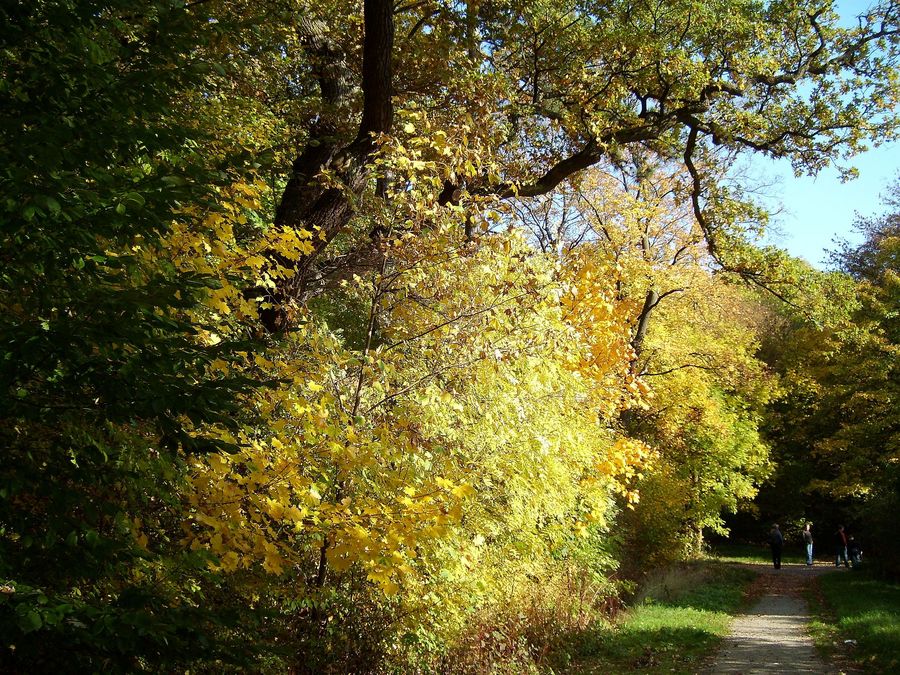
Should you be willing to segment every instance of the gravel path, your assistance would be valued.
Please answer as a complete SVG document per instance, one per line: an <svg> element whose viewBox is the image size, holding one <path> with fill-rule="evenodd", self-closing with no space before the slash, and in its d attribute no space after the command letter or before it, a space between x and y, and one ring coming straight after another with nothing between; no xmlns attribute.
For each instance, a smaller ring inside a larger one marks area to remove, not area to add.
<svg viewBox="0 0 900 675"><path fill-rule="evenodd" d="M710 675L729 674L778 674L787 675L812 673L830 675L842 672L837 668L824 662L818 655L805 628L809 620L808 609L802 594L812 579L821 574L835 571L833 566L819 564L812 567L784 564L780 570L774 570L771 566L747 565L761 573L756 582L760 600L743 615L735 620L730 634L708 672Z"/></svg>

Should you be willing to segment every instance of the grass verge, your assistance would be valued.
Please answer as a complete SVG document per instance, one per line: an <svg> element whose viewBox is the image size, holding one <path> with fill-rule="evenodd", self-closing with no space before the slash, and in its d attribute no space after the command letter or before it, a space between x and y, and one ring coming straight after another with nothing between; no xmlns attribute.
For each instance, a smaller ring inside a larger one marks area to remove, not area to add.
<svg viewBox="0 0 900 675"><path fill-rule="evenodd" d="M734 543L723 543L714 545L709 555L710 558L721 562L742 563L772 563L771 550L767 547L750 544ZM782 560L783 564L797 563L802 564L806 562L805 551L799 547L790 545L783 548Z"/></svg>
<svg viewBox="0 0 900 675"><path fill-rule="evenodd" d="M674 569L647 584L638 604L627 612L614 624L595 626L589 631L575 636L560 654L571 659L571 664L559 663L554 671L578 675L601 673L639 671L647 673L695 673L703 660L713 651L728 632L732 614L744 605L746 588L755 575L752 571L711 562L705 562Z"/></svg>
<svg viewBox="0 0 900 675"><path fill-rule="evenodd" d="M900 671L900 585L879 580L862 571L826 575L818 579L816 590L809 599L813 617L809 630L818 645L828 656L842 655L865 668L866 673L894 673Z"/></svg>

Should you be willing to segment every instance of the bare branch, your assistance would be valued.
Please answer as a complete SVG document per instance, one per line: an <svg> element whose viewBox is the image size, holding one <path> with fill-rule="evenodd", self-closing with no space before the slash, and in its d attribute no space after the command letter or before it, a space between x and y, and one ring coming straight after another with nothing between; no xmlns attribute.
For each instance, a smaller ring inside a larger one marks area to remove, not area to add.
<svg viewBox="0 0 900 675"><path fill-rule="evenodd" d="M449 318L444 321L429 328L422 332L395 342L385 347L384 351L391 350L401 345L414 341L462 319L471 318L484 314L513 301L517 300L530 294L527 291L471 312L465 312Z"/></svg>
<svg viewBox="0 0 900 675"><path fill-rule="evenodd" d="M692 187L690 195L692 208L695 219L705 237L710 255L718 262L720 262L718 244L715 233L707 220L706 215L700 202L703 187L701 177L693 161L693 154L696 148L699 129L695 126L691 126L686 143L683 158L692 180Z"/></svg>

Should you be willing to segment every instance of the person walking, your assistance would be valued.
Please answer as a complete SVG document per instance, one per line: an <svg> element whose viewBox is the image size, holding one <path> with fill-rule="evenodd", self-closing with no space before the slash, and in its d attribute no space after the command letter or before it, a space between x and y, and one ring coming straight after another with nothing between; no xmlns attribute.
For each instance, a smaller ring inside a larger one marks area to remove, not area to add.
<svg viewBox="0 0 900 675"><path fill-rule="evenodd" d="M770 545L772 553L773 564L775 569L780 569L783 545L783 537L778 524L774 524L770 533Z"/></svg>
<svg viewBox="0 0 900 675"><path fill-rule="evenodd" d="M834 541L836 553L835 558L835 567L839 567L842 560L846 567L850 567L848 556L847 547L848 541L842 525L839 525L834 536Z"/></svg>
<svg viewBox="0 0 900 675"><path fill-rule="evenodd" d="M802 535L806 551L806 562L807 566L813 566L813 538L811 532L811 524L806 522Z"/></svg>

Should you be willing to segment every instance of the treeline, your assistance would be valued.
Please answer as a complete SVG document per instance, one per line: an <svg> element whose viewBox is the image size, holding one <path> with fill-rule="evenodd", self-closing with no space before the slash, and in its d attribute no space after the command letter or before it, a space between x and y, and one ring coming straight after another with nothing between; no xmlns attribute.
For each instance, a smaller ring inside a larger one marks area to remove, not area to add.
<svg viewBox="0 0 900 675"><path fill-rule="evenodd" d="M872 514L891 507L896 331L895 229L872 220L866 245L843 252L841 273L823 274L753 241L766 216L728 176L740 152L763 151L811 171L892 133L897 12L889 3L845 30L829 8L810 14L804 4L709 3L389 2L39 0L0 7L0 223L0 437L6 458L0 473L0 665L10 672L224 672L526 672L546 664L559 640L611 612L636 578L653 566L700 552L705 534L724 531L723 515L750 501L775 468L801 463L811 489L853 500ZM885 409L876 426L863 402L875 398Z"/></svg>
<svg viewBox="0 0 900 675"><path fill-rule="evenodd" d="M818 552L834 556L835 531L841 524L861 543L869 565L894 578L900 577L900 550L894 534L900 487L897 462L900 427L900 406L898 402L898 317L900 258L900 184L895 180L884 196L881 214L859 218L855 224L863 242L855 245L844 243L832 255L832 283L823 296L829 306L828 315L816 323L783 306L774 306L775 318L761 346L761 356L778 374L783 392L767 410L763 432L771 444L776 469L757 497L755 514L740 514L734 519L735 535L758 539L764 523L782 521L798 543L804 522L812 522Z"/></svg>

